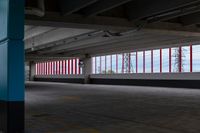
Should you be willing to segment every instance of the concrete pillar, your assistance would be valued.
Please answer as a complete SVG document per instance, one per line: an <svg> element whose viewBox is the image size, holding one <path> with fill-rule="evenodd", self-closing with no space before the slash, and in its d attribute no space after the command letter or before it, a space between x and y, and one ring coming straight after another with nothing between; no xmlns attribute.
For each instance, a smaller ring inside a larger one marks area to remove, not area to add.
<svg viewBox="0 0 200 133"><path fill-rule="evenodd" d="M29 71L29 79L30 81L34 81L34 77L36 74L36 63L33 61L32 60L29 64L29 68L30 66Z"/></svg>
<svg viewBox="0 0 200 133"><path fill-rule="evenodd" d="M89 56L87 56L83 59L82 60L84 65L83 68L83 74L85 78L84 77L84 82L85 84L89 84L90 82L90 76L92 73L92 58Z"/></svg>
<svg viewBox="0 0 200 133"><path fill-rule="evenodd" d="M5 133L24 133L24 44L23 40L24 36L24 0L0 0L0 132Z"/></svg>

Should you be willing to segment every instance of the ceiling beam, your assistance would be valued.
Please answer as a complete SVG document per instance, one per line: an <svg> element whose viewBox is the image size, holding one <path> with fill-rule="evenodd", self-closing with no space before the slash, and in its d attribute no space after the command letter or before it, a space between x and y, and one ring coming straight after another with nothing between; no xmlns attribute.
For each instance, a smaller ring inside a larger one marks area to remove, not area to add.
<svg viewBox="0 0 200 133"><path fill-rule="evenodd" d="M81 29L65 28L59 28L54 30L53 30L50 32L46 32L46 33L41 35L35 36L32 38L26 39L25 42L25 49L29 49L36 48L36 47L51 43L54 43L55 46L56 42L67 38L73 38L75 36L82 34L84 34L92 32L94 30Z"/></svg>
<svg viewBox="0 0 200 133"><path fill-rule="evenodd" d="M84 15L89 16L94 16L98 14L109 10L124 4L131 1L132 0L101 0L87 7L80 11L83 12Z"/></svg>
<svg viewBox="0 0 200 133"><path fill-rule="evenodd" d="M172 19L179 17L186 16L186 15L188 16L195 13L200 12L200 3L197 4L199 5L196 4L189 6L179 9L175 10L171 12L155 16L148 18L148 22L151 23L153 22L164 21Z"/></svg>
<svg viewBox="0 0 200 133"><path fill-rule="evenodd" d="M98 1L99 0L60 0L59 2L62 14L64 15L68 15L81 9L94 3Z"/></svg>
<svg viewBox="0 0 200 133"><path fill-rule="evenodd" d="M37 26L43 26L61 28L74 28L85 29L108 30L112 30L120 32L124 32L124 31L137 29L137 27L135 23L127 20L127 19L122 18L104 17L100 16L88 17L84 17L80 15L74 14L66 16L63 16L59 14L61 13L51 12L47 12L45 17L27 16L26 17L25 23L26 25ZM170 23L162 22L158 22L160 23L154 23L145 25L145 27L156 29L167 29L172 30L187 31L200 32L199 28L195 27L191 29L189 29L180 24ZM197 19L200 17L196 17L198 18L194 18ZM196 21L194 19L192 21ZM142 21L141 24L143 23Z"/></svg>
<svg viewBox="0 0 200 133"><path fill-rule="evenodd" d="M26 25L41 26L59 27L62 28L75 28L88 29L107 30L116 30L121 31L133 29L135 26L136 25L132 22L128 21L128 20L123 18L105 17L101 16L87 17L81 16L83 15L73 14L65 16L62 15L58 12L46 12L46 14L45 16L41 18L41 17L27 15L25 21Z"/></svg>
<svg viewBox="0 0 200 133"><path fill-rule="evenodd" d="M174 47L183 46L187 46L192 43L194 44L196 43L197 45L200 41L200 39L199 38L191 37L179 37L172 39L165 39L165 37L159 39L157 38L145 39L136 41L118 42L107 44L102 45L88 48L63 52L63 56L64 54L67 56L77 56L82 55L86 53L92 55L108 54L115 53L119 53L127 51L138 51L155 49L164 48ZM99 52L94 52L97 51Z"/></svg>
<svg viewBox="0 0 200 133"><path fill-rule="evenodd" d="M195 24L199 24L200 22L200 12L198 12L196 13L184 16L180 18L181 22L184 26L194 25Z"/></svg>
<svg viewBox="0 0 200 133"><path fill-rule="evenodd" d="M156 0L152 1L148 0L136 0L138 1L134 1L127 5L127 13L130 20L138 20L143 18L150 17L156 15L173 10L186 6L200 2L200 0Z"/></svg>
<svg viewBox="0 0 200 133"><path fill-rule="evenodd" d="M26 31L25 34L24 40L26 40L32 38L36 36L41 35L56 29L56 28L49 27L45 27L37 26L31 29Z"/></svg>

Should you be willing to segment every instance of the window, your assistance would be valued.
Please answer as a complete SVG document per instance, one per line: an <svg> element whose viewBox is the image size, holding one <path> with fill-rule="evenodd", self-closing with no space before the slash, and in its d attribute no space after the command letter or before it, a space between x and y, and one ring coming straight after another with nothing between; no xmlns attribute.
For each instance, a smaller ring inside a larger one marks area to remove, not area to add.
<svg viewBox="0 0 200 133"><path fill-rule="evenodd" d="M144 60L143 56L143 52L138 52L138 73L143 73L144 66L143 65L143 60Z"/></svg>
<svg viewBox="0 0 200 133"><path fill-rule="evenodd" d="M131 62L130 67L130 73L136 73L136 52L132 52L131 55L131 59L130 64Z"/></svg>
<svg viewBox="0 0 200 133"><path fill-rule="evenodd" d="M193 72L200 72L200 45L194 45L193 48L193 54L192 52L193 58Z"/></svg>
<svg viewBox="0 0 200 133"><path fill-rule="evenodd" d="M182 72L190 72L190 46L185 46L183 47L182 48Z"/></svg>
<svg viewBox="0 0 200 133"><path fill-rule="evenodd" d="M118 73L122 73L122 54L119 54L118 57Z"/></svg>
<svg viewBox="0 0 200 133"><path fill-rule="evenodd" d="M95 62L96 64L96 62L95 58L97 57L93 57L92 60L92 73L95 74L96 74L95 68L96 66Z"/></svg>
<svg viewBox="0 0 200 133"><path fill-rule="evenodd" d="M106 74L106 65L105 60L106 62L106 56L101 56L101 72L102 74Z"/></svg>
<svg viewBox="0 0 200 133"><path fill-rule="evenodd" d="M129 52L120 54L116 54L103 56L93 57L92 60L92 74L104 74L125 73L123 74L130 73L151 73L151 72L155 73L184 72L200 72L200 45L189 45L185 46L170 48L159 49L143 51L135 52ZM79 67L79 59L77 58L75 59L71 59L59 61L52 61L40 62L36 63L36 75L50 75L73 74L82 74L82 68Z"/></svg>
<svg viewBox="0 0 200 133"><path fill-rule="evenodd" d="M157 50L153 50L153 72L155 73L159 73L160 71L160 50L159 49Z"/></svg>
<svg viewBox="0 0 200 133"><path fill-rule="evenodd" d="M112 56L108 55L106 57L106 73L108 74L112 74L111 61L111 57Z"/></svg>
<svg viewBox="0 0 200 133"><path fill-rule="evenodd" d="M171 63L172 72L179 72L180 58L180 54L179 56L180 52L178 46L177 48L173 48L171 49L172 53L171 52L172 65Z"/></svg>
<svg viewBox="0 0 200 133"><path fill-rule="evenodd" d="M151 73L151 51L145 51L145 72L147 73Z"/></svg>
<svg viewBox="0 0 200 133"><path fill-rule="evenodd" d="M116 73L116 67L117 69L116 64L116 58L117 56L116 55L112 55L112 73Z"/></svg>
<svg viewBox="0 0 200 133"><path fill-rule="evenodd" d="M169 72L169 64L170 66L169 61L169 48L165 49L162 49L162 72L165 73Z"/></svg>

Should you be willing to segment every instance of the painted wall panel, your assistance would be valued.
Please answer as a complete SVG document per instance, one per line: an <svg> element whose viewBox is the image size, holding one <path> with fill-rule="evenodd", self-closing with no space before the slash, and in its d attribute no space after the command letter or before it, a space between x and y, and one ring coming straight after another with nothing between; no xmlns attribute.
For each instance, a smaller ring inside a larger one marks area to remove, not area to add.
<svg viewBox="0 0 200 133"><path fill-rule="evenodd" d="M11 101L23 101L24 99L24 60L21 60L24 58L23 43L22 41L7 41L5 42L0 44L0 87L0 100Z"/></svg>
<svg viewBox="0 0 200 133"><path fill-rule="evenodd" d="M24 0L0 0L0 35L0 40L6 40L7 38L12 39L23 39L24 35ZM8 4L9 6L11 8L8 8Z"/></svg>

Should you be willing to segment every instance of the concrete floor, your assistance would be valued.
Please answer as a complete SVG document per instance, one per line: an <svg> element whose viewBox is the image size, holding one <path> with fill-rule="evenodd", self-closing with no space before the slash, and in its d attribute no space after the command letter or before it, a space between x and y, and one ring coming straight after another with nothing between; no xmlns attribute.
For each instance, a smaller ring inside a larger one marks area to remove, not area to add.
<svg viewBox="0 0 200 133"><path fill-rule="evenodd" d="M200 90L167 88L146 87L126 86L115 86L93 85L60 84L56 83L29 83L26 84L26 132L29 133L200 133Z"/></svg>

